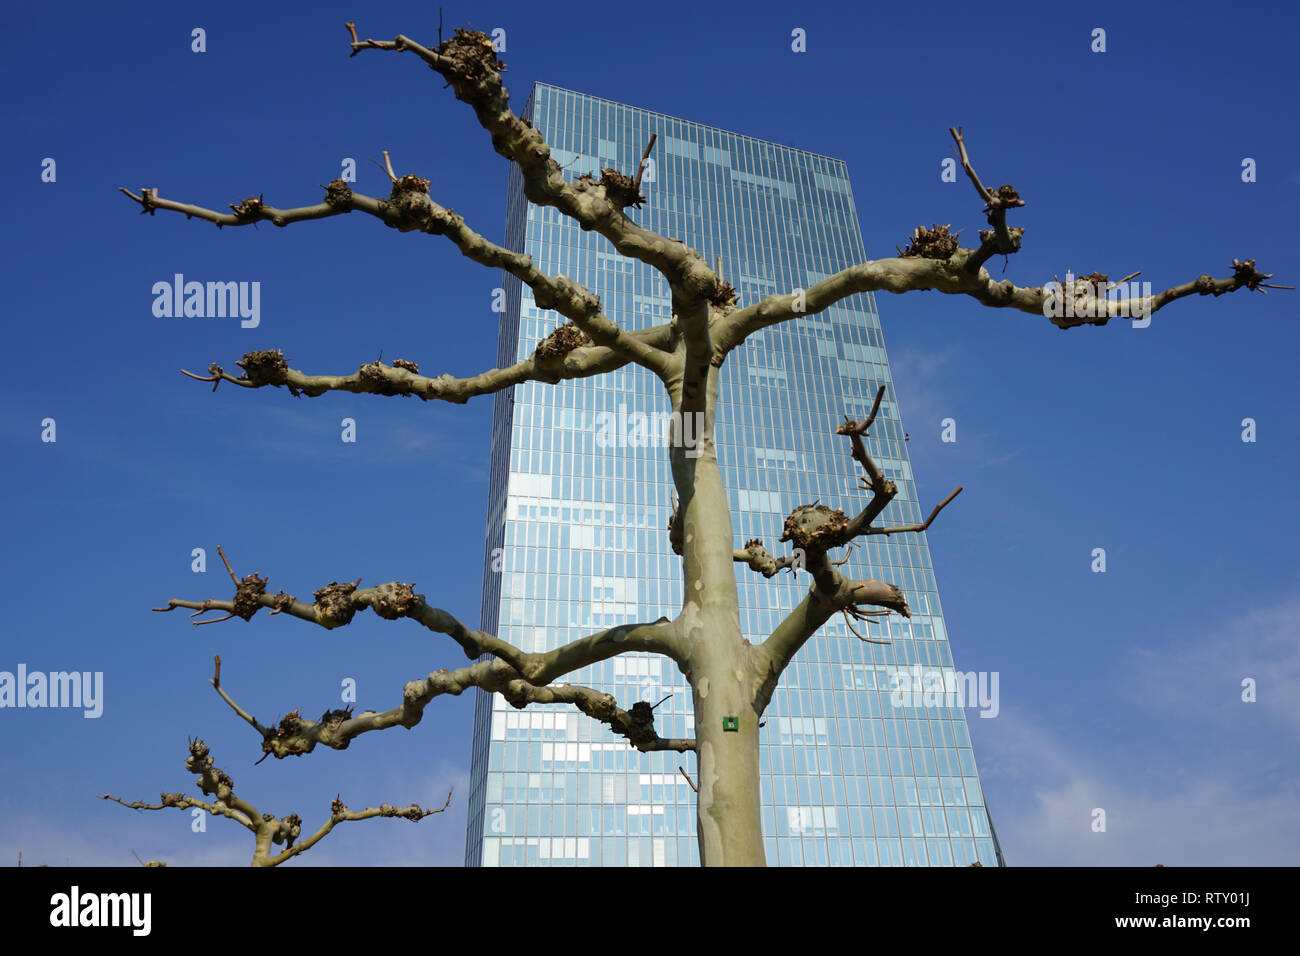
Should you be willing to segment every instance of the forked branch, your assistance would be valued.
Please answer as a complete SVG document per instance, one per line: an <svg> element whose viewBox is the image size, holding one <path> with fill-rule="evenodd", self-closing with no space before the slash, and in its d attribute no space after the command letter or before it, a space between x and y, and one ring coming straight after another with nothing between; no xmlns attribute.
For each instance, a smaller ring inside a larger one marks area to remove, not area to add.
<svg viewBox="0 0 1300 956"><path fill-rule="evenodd" d="M1009 255L1019 251L1024 229L1019 227L1009 228L1006 223L1006 213L1008 209L1021 207L1027 205L1011 185L1005 184L995 191L984 186L969 160L961 127L949 128L963 168L985 206L984 211L991 229L980 231L981 245L963 266L968 273L977 274L985 261L994 254Z"/></svg>
<svg viewBox="0 0 1300 956"><path fill-rule="evenodd" d="M716 320L712 342L719 358L744 342L753 333L770 326L820 312L853 294L874 291L895 293L932 290L951 295L966 295L989 307L1010 309L1044 317L1063 330L1085 325L1104 325L1112 318L1146 319L1172 302L1193 295L1224 295L1244 288L1255 291L1293 288L1265 281L1273 277L1257 270L1253 259L1231 261L1232 275L1217 279L1207 274L1151 295L1145 282L1137 294L1109 296L1117 284L1108 283L1105 273L1092 273L1093 282L1062 285L1058 280L1038 286L1018 286L1009 280L995 281L982 266L994 254L1010 255L1020 249L1024 229L1006 225L1006 212L1026 204L1010 184L994 190L986 187L970 162L961 126L949 128L962 166L983 204L990 230L980 230L981 243L977 249L963 248L947 225L915 230L907 247L895 258L878 259L851 266L799 293L774 295Z"/></svg>
<svg viewBox="0 0 1300 956"><path fill-rule="evenodd" d="M806 596L757 649L760 669L764 676L756 702L760 708L765 707L784 670L806 642L837 613L842 615L847 628L857 639L869 643L890 643L863 635L852 622L867 622L893 611L910 618L911 611L899 587L879 580L853 580L838 570L848 559L831 560L827 554L835 548L848 545L859 536L925 531L962 489L956 489L919 524L879 528L871 524L897 495L897 485L887 477L871 455L864 440L877 418L886 388L880 386L867 417L856 421L846 416L836 433L850 437L853 458L866 474L860 481L874 496L852 520L842 512L816 503L799 507L786 519L782 541L789 541L814 580ZM751 566L770 567L757 553ZM736 551L738 562L744 552Z"/></svg>
<svg viewBox="0 0 1300 956"><path fill-rule="evenodd" d="M586 230L594 230L606 238L622 255L650 264L664 275L676 295L702 301L717 292L717 279L700 253L633 222L623 211L639 195L640 175L635 181L623 175L582 178L568 183L540 131L513 113L501 76L504 67L486 34L458 28L452 37L430 49L401 34L390 41L359 38L354 23L348 22L352 55L365 50L411 52L448 81L457 99L471 105L481 126L490 134L494 151L517 165L523 176L525 194L532 203L553 207L578 222Z"/></svg>

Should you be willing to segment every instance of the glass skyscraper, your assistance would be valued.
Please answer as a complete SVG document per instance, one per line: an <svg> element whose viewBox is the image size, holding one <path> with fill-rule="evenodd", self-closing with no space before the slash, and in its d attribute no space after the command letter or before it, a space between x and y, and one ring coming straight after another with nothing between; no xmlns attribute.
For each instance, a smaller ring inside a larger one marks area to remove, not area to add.
<svg viewBox="0 0 1300 956"><path fill-rule="evenodd" d="M802 649L770 701L761 744L763 825L768 865L998 865L1001 861L984 803L964 711L949 694L899 694L896 674L940 676L951 689L955 673L926 540L925 534L861 538L843 570L852 577L888 580L903 588L914 615L855 625L892 644L863 644L836 617ZM599 415L662 415L670 409L661 385L650 373L630 364L617 372L556 385L527 383L495 396L481 627L527 650L547 650L607 626L676 616L681 606L680 560L671 550L667 531L672 486L666 447L647 442L612 448L597 440ZM553 157L571 177L610 166L633 175L651 133L658 137L634 220L716 258L742 305L807 286L866 257L844 162L538 83L522 113L551 143ZM880 384L887 392L867 446L900 490L881 524L922 521L874 299L860 293L817 315L765 329L729 355L722 371L717 420L718 455L731 503L736 548L758 537L777 555L784 517L796 506L817 500L853 515L865 504L847 439L833 433L844 414L864 418ZM470 865L698 865L694 792L677 768L694 771L693 754L642 753L572 707L511 708L500 696L476 692L466 863ZM568 275L598 294L609 316L629 330L670 321L669 291L663 278L554 210L527 204L518 171L511 168L505 245L529 253L543 273ZM656 728L663 737L693 737L690 690L671 659L640 654L615 657L561 679L613 693L624 709L640 698L657 703ZM764 639L810 586L807 575L764 578L737 564L743 633L755 644ZM529 289L507 276L497 360L503 366L525 358L563 319L536 307Z"/></svg>

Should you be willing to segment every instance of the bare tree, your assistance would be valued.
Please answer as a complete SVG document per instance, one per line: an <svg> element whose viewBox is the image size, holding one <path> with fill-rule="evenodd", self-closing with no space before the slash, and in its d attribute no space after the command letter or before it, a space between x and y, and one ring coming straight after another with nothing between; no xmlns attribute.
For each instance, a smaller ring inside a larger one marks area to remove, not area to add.
<svg viewBox="0 0 1300 956"><path fill-rule="evenodd" d="M389 620L409 618L454 640L475 663L408 682L398 705L384 712L329 712L319 721L292 714L273 728L260 724L216 686L223 699L261 735L263 752L279 758L310 753L319 745L341 750L366 732L418 724L431 699L475 687L500 694L514 706L566 703L607 724L640 751L694 752L700 858L705 865L760 865L765 862L760 820L758 727L784 672L809 639L835 614L858 620L889 613L911 616L901 589L885 581L849 579L831 555L860 537L922 532L961 489L937 505L922 524L890 527L875 524L898 490L868 452L867 441L884 389L866 419L839 424L869 497L854 517L818 504L799 506L787 517L782 538L794 550L778 558L755 539L737 551L713 438L720 371L729 354L758 330L818 313L853 293L933 290L1047 318L1062 329L1152 313L1183 297L1269 288L1253 260L1233 261L1229 277L1202 276L1150 296L1109 297L1115 286L1103 273L1034 287L994 280L982 266L990 257L1018 252L1024 229L1007 225L1007 212L1025 204L1013 187L986 188L970 162L961 128L950 129L960 161L982 204L988 225L977 248L962 248L948 226L918 227L897 256L853 265L805 290L741 306L734 290L697 250L638 225L627 213L642 203L640 168L633 177L614 169L567 179L540 132L512 112L501 76L503 68L486 34L463 30L431 49L401 35L390 41L360 39L350 22L351 55L370 50L412 53L445 79L457 98L471 106L496 151L519 168L528 201L555 209L608 240L619 253L657 269L672 290L670 323L633 331L604 313L599 297L568 277L539 272L530 257L491 242L429 196L427 178L397 174L384 152L392 190L387 198L366 197L335 179L318 205L281 210L251 197L221 212L163 198L156 189L122 190L150 214L164 209L229 227L268 221L279 226L360 211L396 229L445 236L469 259L505 271L531 288L537 305L567 319L527 360L467 378L423 375L412 361L370 362L351 375L319 375L290 368L280 350L249 352L239 361L239 376L213 363L202 381L251 389L282 385L295 395L317 396L332 390L459 402L531 381L550 383L593 376L634 363L657 376L669 399L675 433L669 454L677 499L667 533L682 562L684 600L678 616L606 629L547 652L532 654L465 624L398 581L370 587L334 582L316 591L310 604L283 592L267 594L265 577L234 575L234 599L170 600L162 610L222 611L247 621L263 607L332 629L346 625L364 607ZM653 709L643 701L624 711L608 693L556 681L581 668L629 651L663 655L676 663L693 689L694 739L663 739L655 732ZM803 599L771 633L751 643L741 631L734 565L738 562L769 578L786 568L804 567L813 580ZM687 453L680 431L683 421L700 422L698 445Z"/></svg>
<svg viewBox="0 0 1300 956"><path fill-rule="evenodd" d="M136 810L159 810L171 808L203 811L210 815L224 817L242 825L254 834L254 850L250 864L255 867L275 867L307 851L329 834L338 823L371 819L378 817L403 818L416 823L428 816L443 812L450 804L452 793L450 789L443 807L426 810L415 804L399 808L386 803L354 812L338 796L332 801L330 815L316 832L299 842L302 831L302 818L295 813L279 818L270 813L259 812L253 804L235 793L233 779L215 765L208 746L201 738L189 741L189 752L184 769L197 775L196 784L200 791L214 799L210 802L178 793L162 792L158 804L126 800L105 793L99 797ZM210 683L228 703L265 733L274 733L263 728L240 710L220 688L221 658L214 657L214 675ZM336 722L347 717L347 711L333 711L322 716L322 722ZM140 861L143 866L166 866L161 860ZM284 845L284 851L272 854L272 846Z"/></svg>

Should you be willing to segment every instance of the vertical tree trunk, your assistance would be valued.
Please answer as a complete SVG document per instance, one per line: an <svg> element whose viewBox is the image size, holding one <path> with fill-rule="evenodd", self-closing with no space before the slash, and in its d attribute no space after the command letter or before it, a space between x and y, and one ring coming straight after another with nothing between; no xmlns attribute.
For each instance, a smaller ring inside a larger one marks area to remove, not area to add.
<svg viewBox="0 0 1300 956"><path fill-rule="evenodd" d="M685 673L692 686L698 761L697 834L702 866L765 866L762 836L757 714L754 703L757 683L747 643L740 630L738 593L735 579L730 508L718 466L713 432L718 369L709 369L705 396L682 402L680 391L673 396L676 409L703 409L704 425L694 433L700 439L695 449L685 449L676 441L671 453L675 485L680 495L681 542L684 572L684 599L681 622L686 648Z"/></svg>
<svg viewBox="0 0 1300 956"><path fill-rule="evenodd" d="M737 680L738 667L730 673L697 673L693 693L698 763L697 834L702 866L762 866L766 864L762 837L758 737L758 716L753 707L750 680Z"/></svg>

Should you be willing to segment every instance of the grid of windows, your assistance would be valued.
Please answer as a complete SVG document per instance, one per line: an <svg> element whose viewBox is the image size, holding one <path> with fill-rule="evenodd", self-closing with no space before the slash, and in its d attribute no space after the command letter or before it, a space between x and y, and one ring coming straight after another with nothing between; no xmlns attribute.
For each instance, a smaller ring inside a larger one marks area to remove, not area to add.
<svg viewBox="0 0 1300 956"><path fill-rule="evenodd" d="M914 613L869 624L889 645L860 643L837 617L804 647L770 702L761 747L763 823L768 863L782 865L995 865L999 862L962 708L891 693L890 674L916 665L951 675L953 664L924 534L864 539L853 552L845 572L902 586ZM672 491L666 453L655 430L637 426L669 411L661 386L645 371L631 366L596 378L553 385L528 383L496 396L481 626L526 650L547 650L607 626L675 615L680 606L680 567L665 534ZM722 262L742 304L807 286L865 257L846 167L840 161L538 83L523 113L544 135L571 177L608 166L633 171L652 132L659 134L654 163L642 182L648 201L635 219ZM880 384L887 390L870 442L872 453L900 490L887 515L891 524L922 521L873 295L855 295L820 314L765 330L727 357L719 397L717 444L738 546L756 536L775 546L788 511L817 499L851 513L862 505L846 441L832 432L844 413L864 418ZM681 865L698 863L694 800L675 753L641 754L573 708L535 707L517 712L498 696L477 692L466 859L469 865ZM518 171L511 170L506 244L530 254L543 272L570 276L600 295L606 313L627 329L669 321L669 290L661 277L555 211L526 204ZM692 736L691 693L671 660L627 654L578 671L570 680L611 692L625 708L639 698L657 702L656 727L663 736ZM738 565L742 630L760 641L802 596L807 577L765 580ZM507 276L497 362L523 359L562 319L535 306L529 289Z"/></svg>

